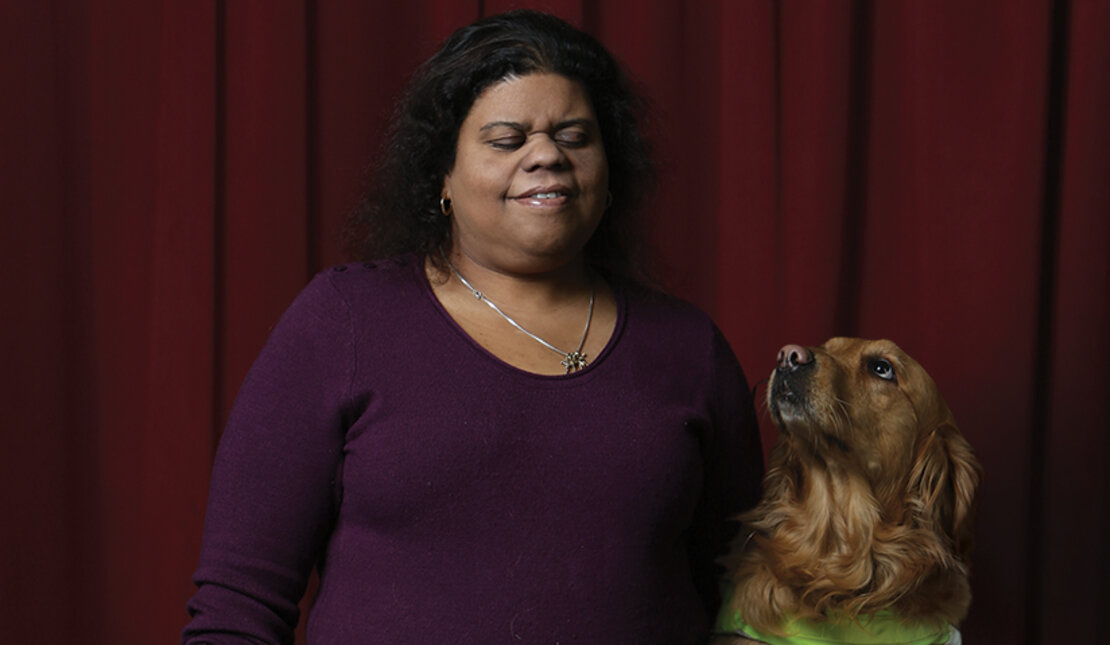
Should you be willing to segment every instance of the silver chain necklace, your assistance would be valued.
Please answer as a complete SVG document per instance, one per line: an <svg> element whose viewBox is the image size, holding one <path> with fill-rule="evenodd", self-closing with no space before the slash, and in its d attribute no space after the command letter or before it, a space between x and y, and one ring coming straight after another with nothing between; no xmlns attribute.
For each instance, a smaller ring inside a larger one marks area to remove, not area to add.
<svg viewBox="0 0 1110 645"><path fill-rule="evenodd" d="M452 272L459 280L474 296L478 300L485 303L497 314L517 329L549 349L563 357L561 363L566 369L566 373L579 370L587 366L587 355L582 351L591 324L595 298L595 288L592 279L590 285L590 296L588 316L578 347L574 352L567 352L560 349L526 329L505 313L461 275L448 258L441 247L440 254Z"/></svg>

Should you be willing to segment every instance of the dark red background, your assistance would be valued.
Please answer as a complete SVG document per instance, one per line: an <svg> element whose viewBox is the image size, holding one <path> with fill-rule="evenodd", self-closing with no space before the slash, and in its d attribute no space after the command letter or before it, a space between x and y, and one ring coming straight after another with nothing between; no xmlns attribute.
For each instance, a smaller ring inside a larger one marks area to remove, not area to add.
<svg viewBox="0 0 1110 645"><path fill-rule="evenodd" d="M3 530L0 608L6 643L172 643L183 624L199 544L211 455L236 388L275 319L315 270L340 260L336 238L405 76L455 27L518 3L547 8L594 33L632 70L654 102L663 188L651 212L669 287L715 315L754 382L770 372L777 348L787 342L814 344L836 334L891 337L929 368L985 465L974 572L975 602L964 632L968 643L1091 643L1109 634L1110 453L1107 367L1110 356L1110 3L1092 0L794 1L571 0L529 3L417 0L400 3L221 1L5 2L0 12L0 192L3 276Z"/></svg>

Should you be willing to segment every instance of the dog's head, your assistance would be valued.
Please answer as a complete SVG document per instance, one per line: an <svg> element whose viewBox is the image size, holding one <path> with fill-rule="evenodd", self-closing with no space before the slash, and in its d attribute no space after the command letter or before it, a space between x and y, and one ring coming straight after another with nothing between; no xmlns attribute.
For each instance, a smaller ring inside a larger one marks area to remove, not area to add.
<svg viewBox="0 0 1110 645"><path fill-rule="evenodd" d="M970 516L974 493L980 477L980 468L935 383L918 363L891 341L835 338L818 347L785 346L780 352L768 389L768 404L772 419L781 430L780 442L788 443L796 453L819 461L831 468L845 468L867 479L878 502L892 514L904 509L950 537L959 553L970 548Z"/></svg>

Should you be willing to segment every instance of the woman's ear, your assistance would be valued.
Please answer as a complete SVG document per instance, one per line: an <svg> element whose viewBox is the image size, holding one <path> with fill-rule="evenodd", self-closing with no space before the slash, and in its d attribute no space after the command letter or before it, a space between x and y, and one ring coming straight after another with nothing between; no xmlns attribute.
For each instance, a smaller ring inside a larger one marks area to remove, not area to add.
<svg viewBox="0 0 1110 645"><path fill-rule="evenodd" d="M443 184L441 188L441 197L439 201L440 212L446 217L450 217L453 213L453 205L451 197L450 182L450 178L449 174L444 176L443 180Z"/></svg>
<svg viewBox="0 0 1110 645"><path fill-rule="evenodd" d="M972 528L975 494L982 477L982 469L970 445L952 422L945 422L928 434L919 446L908 484L908 492L915 517L921 524L929 524L950 538L957 554L964 556L970 552L972 544Z"/></svg>

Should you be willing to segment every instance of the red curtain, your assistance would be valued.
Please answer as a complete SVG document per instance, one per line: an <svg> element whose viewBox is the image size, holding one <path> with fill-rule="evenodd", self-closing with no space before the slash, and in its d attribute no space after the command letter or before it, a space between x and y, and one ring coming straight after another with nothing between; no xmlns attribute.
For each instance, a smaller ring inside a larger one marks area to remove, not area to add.
<svg viewBox="0 0 1110 645"><path fill-rule="evenodd" d="M714 314L754 382L770 372L777 348L787 342L814 344L836 334L892 337L930 370L985 465L974 567L975 602L964 633L971 643L1097 642L1109 632L1110 526L1110 342L1110 4L1095 0L793 1L555 0L534 3L592 31L626 63L658 108L651 124L663 167L661 191L650 213L668 287ZM413 0L403 3L92 1L6 2L0 10L0 198L5 220L0 257L4 269L2 454L4 530L0 601L6 643L171 643L183 624L201 533L210 460L235 390L275 319L314 271L339 260L337 233L354 202L391 105L411 70L455 27L520 2Z"/></svg>

